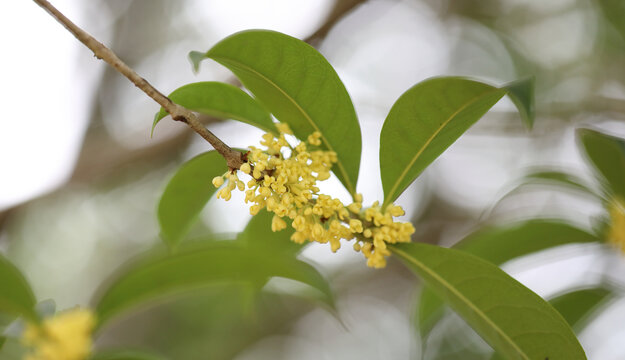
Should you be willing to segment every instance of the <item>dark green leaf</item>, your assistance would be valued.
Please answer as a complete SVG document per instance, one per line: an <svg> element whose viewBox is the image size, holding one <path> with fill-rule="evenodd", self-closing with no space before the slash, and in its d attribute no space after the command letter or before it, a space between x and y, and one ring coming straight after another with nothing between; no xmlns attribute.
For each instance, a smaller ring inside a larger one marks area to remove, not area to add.
<svg viewBox="0 0 625 360"><path fill-rule="evenodd" d="M426 244L409 243L393 245L390 249L412 270L417 274L442 298L486 341L499 353L510 359L538 359L563 360L586 359L584 352L573 332L561 315L545 301L494 265L477 257L458 250L444 248Z"/></svg>
<svg viewBox="0 0 625 360"><path fill-rule="evenodd" d="M268 132L278 133L269 113L254 99L237 87L227 84L219 82L198 82L185 85L177 89L168 96L172 101L190 110L211 116L223 119L231 119L240 121L257 127ZM156 125L161 119L169 114L162 107L155 117L152 128L152 133Z"/></svg>
<svg viewBox="0 0 625 360"><path fill-rule="evenodd" d="M112 282L101 291L95 306L100 321L104 322L120 312L161 299L166 299L173 295L216 284L234 282L255 283L274 276L286 278L304 283L320 291L328 303L332 303L332 294L326 281L313 267L304 262L279 254L260 253L229 241L222 241L190 246L187 251L181 250L173 255L156 257L137 262L114 277Z"/></svg>
<svg viewBox="0 0 625 360"><path fill-rule="evenodd" d="M578 332L585 326L587 320L601 305L605 304L608 299L614 296L612 291L603 287L595 287L593 288L583 289L570 292L561 295L550 300L550 302L573 328Z"/></svg>
<svg viewBox="0 0 625 360"><path fill-rule="evenodd" d="M391 203L418 177L420 173L506 94L507 90L497 88L475 81L454 77L445 77L426 80L416 85L407 91L395 102L384 123L380 137L380 163L382 183L385 195L384 205Z"/></svg>
<svg viewBox="0 0 625 360"><path fill-rule="evenodd" d="M578 129L577 134L582 144L588 158L600 175L602 184L604 185L607 193L611 196L615 195L625 199L625 141L620 138L604 134L594 130L586 129Z"/></svg>
<svg viewBox="0 0 625 360"><path fill-rule="evenodd" d="M611 291L601 287L574 291L559 296L549 301L554 308L558 311L575 331L577 334L585 326L586 320L590 315L612 295ZM506 358L496 353L489 360L502 360Z"/></svg>
<svg viewBox="0 0 625 360"><path fill-rule="evenodd" d="M263 209L250 220L243 232L238 235L237 240L248 245L252 249L256 249L269 252L282 253L289 254L294 256L301 251L304 245L293 242L290 238L294 231L290 225L290 221L287 221L287 228L277 232L271 230L272 219L274 214ZM289 218L283 218L285 221Z"/></svg>
<svg viewBox="0 0 625 360"><path fill-rule="evenodd" d="M145 352L133 350L103 350L105 351L98 352L90 357L90 360L164 360L165 358L160 356Z"/></svg>
<svg viewBox="0 0 625 360"><path fill-rule="evenodd" d="M17 315L24 316L31 319L38 319L37 315L34 309L36 302L35 297L27 281L18 269L1 254L0 255L0 312Z"/></svg>
<svg viewBox="0 0 625 360"><path fill-rule="evenodd" d="M528 129L532 129L535 116L535 106L534 87L535 77L530 77L518 80L505 85L502 87L508 91L508 95L517 108Z"/></svg>
<svg viewBox="0 0 625 360"><path fill-rule="evenodd" d="M592 234L566 223L556 220L538 219L502 226L486 227L471 234L454 246L455 247L488 261L496 265L500 265L509 260L565 244L598 242L599 238ZM443 314L444 302L434 294L432 290L424 287L418 305L418 327L423 338L427 337L429 332Z"/></svg>
<svg viewBox="0 0 625 360"><path fill-rule="evenodd" d="M210 151L199 155L188 161L181 166L168 184L159 202L157 213L163 239L170 247L174 247L180 242L210 198L216 190L212 183L212 179L223 174L227 171L226 162L217 151Z"/></svg>
<svg viewBox="0 0 625 360"><path fill-rule="evenodd" d="M338 162L332 169L351 194L355 194L361 154L361 135L358 120L349 95L334 69L320 53L309 45L295 38L276 32L264 30L251 30L237 33L221 41L207 52L204 57L213 59L231 70L267 109L271 111L277 119L289 125L297 137L304 140L316 130L322 133L322 147L337 152ZM197 65L201 57L195 52L190 55Z"/></svg>

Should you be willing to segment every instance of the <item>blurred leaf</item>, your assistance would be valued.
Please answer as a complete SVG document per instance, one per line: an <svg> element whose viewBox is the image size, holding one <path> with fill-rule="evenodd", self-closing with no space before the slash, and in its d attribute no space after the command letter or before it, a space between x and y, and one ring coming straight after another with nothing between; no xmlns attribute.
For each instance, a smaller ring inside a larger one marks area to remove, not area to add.
<svg viewBox="0 0 625 360"><path fill-rule="evenodd" d="M600 7L604 15L619 33L623 40L625 40L625 3L621 0L598 0L599 7Z"/></svg>
<svg viewBox="0 0 625 360"><path fill-rule="evenodd" d="M264 251L279 253L285 253L285 256L291 255L294 256L302 250L304 246L303 244L298 244L290 240L294 230L288 223L287 228L277 232L271 230L272 219L274 215L263 208L257 215L253 216L242 233L238 235L237 240L248 245L252 249L257 249Z"/></svg>
<svg viewBox="0 0 625 360"><path fill-rule="evenodd" d="M577 134L590 161L601 176L601 181L609 195L616 195L625 200L625 140L620 138L604 134L594 130L586 129L578 129Z"/></svg>
<svg viewBox="0 0 625 360"><path fill-rule="evenodd" d="M256 97L263 104L274 114L277 119L289 125L297 137L304 140L315 131L321 132L322 148L336 152L339 160L332 169L351 194L355 194L361 154L361 135L358 120L349 95L334 69L320 53L305 42L281 33L264 30L249 30L234 34L221 41L204 54L204 58L210 58L229 68ZM195 52L190 55L196 65L201 57Z"/></svg>
<svg viewBox="0 0 625 360"><path fill-rule="evenodd" d="M394 244L390 250L400 257L407 266L417 274L441 297L486 341L497 351L511 359L538 359L563 360L586 359L584 352L573 332L561 315L545 301L494 265L477 257L458 250L418 243Z"/></svg>
<svg viewBox="0 0 625 360"><path fill-rule="evenodd" d="M508 91L508 95L517 108L522 119L525 123L528 129L532 129L534 123L535 113L535 98L534 94L535 82L534 76L522 79L507 84L502 87Z"/></svg>
<svg viewBox="0 0 625 360"><path fill-rule="evenodd" d="M565 244L599 242L599 238L592 234L561 221L544 219L537 219L511 224L502 226L485 227L469 235L453 247L477 256L496 265L500 265L509 260ZM433 290L426 287L422 290L420 299L418 303L418 327L423 338L427 337L430 331L443 314L444 304L442 300L434 294Z"/></svg>
<svg viewBox="0 0 625 360"><path fill-rule="evenodd" d="M167 256L160 256L135 263L129 268L125 269L113 277L113 281L101 291L95 302L98 316L102 324L113 316L125 310L183 292L208 286L215 283L234 282L254 283L275 276L302 282L320 291L327 303L332 304L332 294L328 284L315 268L304 262L279 254L272 254L255 251L228 241L206 243L201 246L194 244L186 252L182 249L177 253Z"/></svg>
<svg viewBox="0 0 625 360"><path fill-rule="evenodd" d="M30 319L34 320L38 318L34 309L36 302L35 297L27 281L19 270L0 253L0 284L1 288L0 295L0 312L17 315L24 316Z"/></svg>
<svg viewBox="0 0 625 360"><path fill-rule="evenodd" d="M255 100L240 89L229 84L218 82L198 82L185 85L172 92L168 97L175 103L185 107L190 110L211 116L224 119L234 119L257 127L265 131L277 134L277 131L269 113ZM157 123L168 114L162 107L155 117L152 128L152 134Z"/></svg>
<svg viewBox="0 0 625 360"><path fill-rule="evenodd" d="M24 360L27 350L22 344L21 339L17 338L9 337L5 337L4 342L2 346L0 346L0 360Z"/></svg>
<svg viewBox="0 0 625 360"><path fill-rule="evenodd" d="M2 333L4 328L5 328L13 322L17 317L17 315L10 313L12 314L0 312L0 333Z"/></svg>
<svg viewBox="0 0 625 360"><path fill-rule="evenodd" d="M380 165L382 182L385 196L384 205L393 202L421 173L431 163L506 94L506 90L493 87L476 81L455 77L443 77L425 80L408 90L395 102L384 123L380 137Z"/></svg>
<svg viewBox="0 0 625 360"><path fill-rule="evenodd" d="M601 198L601 195L598 194L593 190L588 185L584 184L584 180L574 175L561 171L549 170L551 171L538 171L527 174L524 179L524 183L544 183L558 185L574 189L579 191L596 197Z"/></svg>
<svg viewBox="0 0 625 360"><path fill-rule="evenodd" d="M423 360L484 360L489 358L493 352L492 347L481 338L461 317L454 313L449 313L446 317L428 339L423 343L422 347L425 351L422 357Z"/></svg>
<svg viewBox="0 0 625 360"><path fill-rule="evenodd" d="M4 345L7 339L6 337L2 336L0 336L0 350L1 352L2 348Z"/></svg>
<svg viewBox="0 0 625 360"><path fill-rule="evenodd" d="M169 182L158 204L157 215L161 230L161 235L168 246L175 247L182 239L196 220L201 211L216 190L212 183L212 179L223 174L227 171L226 162L217 151L210 151L201 154L184 163Z"/></svg>
<svg viewBox="0 0 625 360"><path fill-rule="evenodd" d="M149 353L133 350L103 350L105 351L98 352L92 355L89 359L92 360L164 360L165 358L160 356Z"/></svg>
<svg viewBox="0 0 625 360"><path fill-rule="evenodd" d="M562 245L578 243L589 243L601 241L597 236L560 220L546 219L534 219L501 226L486 227L471 234L458 243L454 247L470 253L488 261L496 265L500 265L509 260L547 249Z"/></svg>
<svg viewBox="0 0 625 360"><path fill-rule="evenodd" d="M550 302L554 307L578 333L582 330L586 323L586 319L610 298L614 295L612 291L603 287L596 287L586 289L578 290L563 294L550 300Z"/></svg>
<svg viewBox="0 0 625 360"><path fill-rule="evenodd" d="M188 55L190 61L191 61L193 69L195 73L199 72L199 67L202 60L206 59L205 52L193 51L191 51Z"/></svg>
<svg viewBox="0 0 625 360"><path fill-rule="evenodd" d="M39 302L35 305L35 310L40 318L44 318L52 316L56 313L56 304L54 300L52 299L46 299Z"/></svg>
<svg viewBox="0 0 625 360"><path fill-rule="evenodd" d="M414 320L419 331L421 338L425 341L434 327L438 322L444 316L446 307L444 302L434 291L427 286L422 286L416 305L416 311Z"/></svg>

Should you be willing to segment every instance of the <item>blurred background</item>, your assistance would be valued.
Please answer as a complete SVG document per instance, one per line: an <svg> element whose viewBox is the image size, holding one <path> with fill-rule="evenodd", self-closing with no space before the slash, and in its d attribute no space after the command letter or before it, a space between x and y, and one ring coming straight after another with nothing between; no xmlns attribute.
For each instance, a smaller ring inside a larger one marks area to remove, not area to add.
<svg viewBox="0 0 625 360"><path fill-rule="evenodd" d="M316 47L333 65L349 91L361 123L363 139L362 165L358 187L367 204L382 198L378 159L378 137L384 119L394 101L412 85L436 75L463 75L498 85L530 75L535 76L537 117L533 131L526 130L510 100L504 99L435 162L398 200L417 229L414 240L450 246L481 226L537 217L559 217L591 230L594 218L604 213L601 203L544 187L516 193L498 202L532 166L567 169L592 183L591 171L577 147L573 129L586 125L625 137L625 3L618 0L485 0L371 0L271 1L57 0L52 3L80 26L113 49L126 62L165 94L189 82L210 80L235 81L227 70L214 62L204 61L199 74L193 74L186 54L192 50L205 51L226 35L249 28L274 29L302 39ZM26 274L39 299L54 299L58 309L87 304L94 291L121 263L160 242L155 212L157 200L177 165L211 147L182 124L163 120L150 139L150 127L157 105L93 55L32 1L1 1L0 12L8 15L0 24L3 55L0 59L0 95L4 110L0 126L0 250ZM125 317L102 332L97 347L134 346L179 359L232 359L489 359L489 347L452 313L436 327L426 344L421 344L413 319L419 282L395 260L383 272L366 268L364 259L346 246L335 255L325 246L310 245L301 256L317 264L334 286L344 325L323 309L270 283L252 314L241 310L245 291L235 286L215 288ZM585 286L608 276L615 284L625 284L623 256L599 245L574 245L507 262L502 268L542 296L551 297L565 290ZM609 303L579 337L590 359L624 359L625 301L621 295ZM211 200L195 233L233 233L242 230L250 217L241 196L228 202ZM204 119L208 127L231 146L242 147L257 144L262 132L245 124ZM335 177L321 188L344 200L346 196Z"/></svg>

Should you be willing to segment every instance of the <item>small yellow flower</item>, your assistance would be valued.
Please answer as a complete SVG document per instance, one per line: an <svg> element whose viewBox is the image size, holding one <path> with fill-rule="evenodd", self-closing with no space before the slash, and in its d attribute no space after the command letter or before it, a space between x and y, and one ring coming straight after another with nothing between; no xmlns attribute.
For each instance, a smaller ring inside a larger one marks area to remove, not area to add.
<svg viewBox="0 0 625 360"><path fill-rule="evenodd" d="M66 311L46 319L40 324L28 323L22 337L23 343L32 350L23 358L26 360L84 360L89 356L92 345L91 335L96 323L94 314L90 311L85 309L75 308L76 309Z"/></svg>
<svg viewBox="0 0 625 360"><path fill-rule="evenodd" d="M223 185L224 183L224 181L223 176L216 176L218 177L214 177L212 181L212 184L217 188Z"/></svg>
<svg viewBox="0 0 625 360"><path fill-rule="evenodd" d="M287 123L277 123L276 126L280 133L287 134L291 135L293 133Z"/></svg>
<svg viewBox="0 0 625 360"><path fill-rule="evenodd" d="M607 237L608 241L615 246L625 253L625 205L622 201L615 200L610 204L609 209L611 224Z"/></svg>
<svg viewBox="0 0 625 360"><path fill-rule="evenodd" d="M249 163L245 163L241 165L240 168L241 171L246 174L250 174L251 170L250 164Z"/></svg>
<svg viewBox="0 0 625 360"><path fill-rule="evenodd" d="M315 132L308 136L307 141L310 145L318 146L321 145L321 139L320 141L321 135L321 133L317 131L315 131Z"/></svg>
<svg viewBox="0 0 625 360"><path fill-rule="evenodd" d="M272 221L272 231L275 232L285 229L287 226L286 222L278 216L276 215L274 215Z"/></svg>
<svg viewBox="0 0 625 360"><path fill-rule="evenodd" d="M356 219L351 219L349 223L350 227L350 230L354 233L362 233L363 231L363 226L361 221Z"/></svg>

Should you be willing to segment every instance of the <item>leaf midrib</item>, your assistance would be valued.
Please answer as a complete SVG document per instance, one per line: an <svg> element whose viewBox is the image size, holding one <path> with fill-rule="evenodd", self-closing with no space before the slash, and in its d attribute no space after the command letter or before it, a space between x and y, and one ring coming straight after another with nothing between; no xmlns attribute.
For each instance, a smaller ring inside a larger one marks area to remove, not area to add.
<svg viewBox="0 0 625 360"><path fill-rule="evenodd" d="M206 56L216 60L220 60L233 65L237 66L258 76L267 82L275 88L289 100L304 117L314 129L320 133L322 139L329 151L336 152L326 138L324 133L318 128L304 109L301 108L297 102L280 87L261 73L250 67L238 61L226 57L216 56ZM336 164L347 183L348 190L352 196L356 193L353 187L351 180L344 167L341 160L339 159Z"/></svg>
<svg viewBox="0 0 625 360"><path fill-rule="evenodd" d="M405 252L394 247L391 247L390 250L399 255L416 266L420 268L450 291L489 325L507 342L526 360L530 360L530 357L522 351L503 330L493 323L489 317L478 308L461 293L456 290L452 285L424 264L419 261Z"/></svg>
<svg viewBox="0 0 625 360"><path fill-rule="evenodd" d="M483 93L482 95L468 102L462 106L452 114L449 118L445 120L437 130L430 136L404 169L401 175L397 179L386 197L384 202L382 208L385 208L391 201L392 203L393 196L402 181L406 176L408 172L412 166L438 134L449 124L449 122L461 112L485 96L498 91L503 91L500 89L495 88L494 90Z"/></svg>

